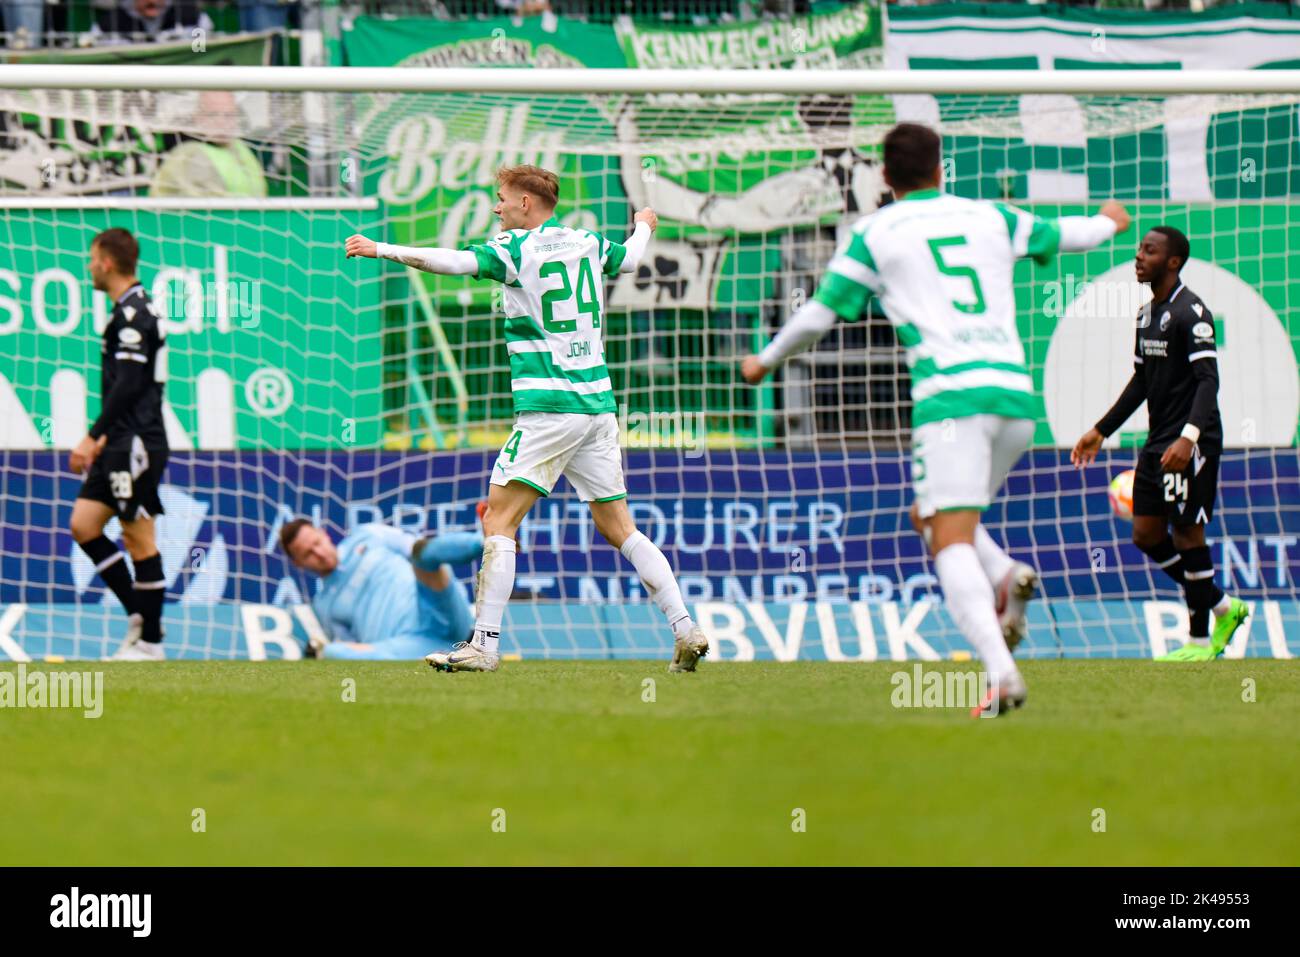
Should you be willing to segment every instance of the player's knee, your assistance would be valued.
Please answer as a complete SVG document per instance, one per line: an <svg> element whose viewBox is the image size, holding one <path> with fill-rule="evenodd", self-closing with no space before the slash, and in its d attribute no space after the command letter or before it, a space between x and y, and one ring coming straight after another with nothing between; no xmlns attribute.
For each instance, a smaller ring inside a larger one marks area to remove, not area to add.
<svg viewBox="0 0 1300 957"><path fill-rule="evenodd" d="M1135 546L1144 551L1154 548L1164 539L1166 533L1164 528L1151 528L1135 525L1133 530L1132 539Z"/></svg>
<svg viewBox="0 0 1300 957"><path fill-rule="evenodd" d="M482 522L484 535L489 537L496 536L514 537L522 520L522 516L514 514L511 509L494 508L490 503L482 515Z"/></svg>
<svg viewBox="0 0 1300 957"><path fill-rule="evenodd" d="M1203 528L1199 526L1182 527L1174 525L1172 533L1173 544L1177 550L1182 551L1199 547L1204 544Z"/></svg>
<svg viewBox="0 0 1300 957"><path fill-rule="evenodd" d="M603 518L593 518L596 529L605 541L615 548L621 548L624 542L638 530L630 520Z"/></svg>
<svg viewBox="0 0 1300 957"><path fill-rule="evenodd" d="M914 501L909 511L909 517L913 530L924 537L925 531L924 526L919 513L919 508L917 503Z"/></svg>
<svg viewBox="0 0 1300 957"><path fill-rule="evenodd" d="M122 542L128 553L134 559L144 558L154 554L157 550L152 533L146 532L123 525L122 532Z"/></svg>
<svg viewBox="0 0 1300 957"><path fill-rule="evenodd" d="M638 530L624 501L599 505L592 503L591 510L593 522L597 531L607 543L616 548L621 548L622 544Z"/></svg>
<svg viewBox="0 0 1300 957"><path fill-rule="evenodd" d="M102 532L102 527L93 522L74 515L69 524L69 530L74 540L79 544L84 544L97 538Z"/></svg>

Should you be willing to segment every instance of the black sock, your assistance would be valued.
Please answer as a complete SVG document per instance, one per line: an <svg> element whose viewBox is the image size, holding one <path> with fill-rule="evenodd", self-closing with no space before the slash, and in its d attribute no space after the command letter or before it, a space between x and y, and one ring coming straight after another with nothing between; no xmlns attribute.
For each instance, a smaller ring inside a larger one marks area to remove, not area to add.
<svg viewBox="0 0 1300 957"><path fill-rule="evenodd" d="M1169 536L1165 535L1160 542L1148 548L1139 546L1149 558L1180 586L1185 585L1184 572L1184 562Z"/></svg>
<svg viewBox="0 0 1300 957"><path fill-rule="evenodd" d="M108 538L102 535L97 538L79 545L95 565L97 572L103 581L113 592L121 602L128 614L138 611L131 573L125 561L123 552Z"/></svg>
<svg viewBox="0 0 1300 957"><path fill-rule="evenodd" d="M137 579L135 585L136 599L136 608L143 617L143 627L142 640L151 643L161 642L161 619L166 587L160 555L156 553L152 556L135 561L135 567Z"/></svg>
<svg viewBox="0 0 1300 957"><path fill-rule="evenodd" d="M1189 633L1194 637L1208 637L1208 624L1210 611L1225 595L1213 580L1214 569L1209 546L1200 546L1181 551L1186 599L1191 616Z"/></svg>
<svg viewBox="0 0 1300 957"><path fill-rule="evenodd" d="M1209 638L1209 626L1210 610L1203 608L1189 610L1189 635L1193 638Z"/></svg>

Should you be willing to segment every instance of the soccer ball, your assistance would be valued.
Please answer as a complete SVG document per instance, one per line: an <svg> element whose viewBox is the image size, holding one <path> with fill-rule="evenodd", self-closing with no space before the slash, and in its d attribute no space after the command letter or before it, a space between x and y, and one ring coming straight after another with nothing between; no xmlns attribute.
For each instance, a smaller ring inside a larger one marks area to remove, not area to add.
<svg viewBox="0 0 1300 957"><path fill-rule="evenodd" d="M1133 488L1135 473L1132 468L1116 475L1111 482L1109 488L1109 499L1113 512L1120 518L1131 521L1133 516Z"/></svg>

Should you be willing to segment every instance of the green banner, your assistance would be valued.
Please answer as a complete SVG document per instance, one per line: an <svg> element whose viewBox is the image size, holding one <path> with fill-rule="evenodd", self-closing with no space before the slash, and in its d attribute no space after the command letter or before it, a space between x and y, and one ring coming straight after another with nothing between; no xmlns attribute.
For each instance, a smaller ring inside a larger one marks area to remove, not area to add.
<svg viewBox="0 0 1300 957"><path fill-rule="evenodd" d="M881 186L871 150L851 148L870 134L870 122L893 116L884 100L873 98L735 98L696 95L697 109L683 109L680 97L547 96L460 95L358 96L355 109L365 154L373 157L364 186L386 204L390 242L460 247L495 232L495 173L502 164L534 163L556 171L562 183L559 217L568 224L625 235L634 209L651 204L661 221L647 275L621 276L610 291L611 310L734 308L755 311L772 296L776 245L761 238L773 230L836 224L859 208L873 208ZM718 61L699 60L700 66L814 67L859 65L880 51L883 39L880 9L870 2L777 25L767 21L714 28L662 28L628 20L613 28L560 19L495 19L431 26L428 21L359 18L345 34L347 61L355 66L452 67L655 67L717 50ZM424 280L442 308L484 310L491 306L492 287L464 279L431 277ZM821 137L824 148L806 146Z"/></svg>
<svg viewBox="0 0 1300 957"><path fill-rule="evenodd" d="M882 38L882 15L879 6L860 2L832 12L798 15L787 20L766 19L751 23L720 25L661 25L648 21L620 20L616 28L627 66L648 69L724 69L783 68L833 69L866 64L866 58L878 51Z"/></svg>
<svg viewBox="0 0 1300 957"><path fill-rule="evenodd" d="M381 442L381 353L379 283L358 281L340 249L344 237L373 226L373 214L341 209L326 215L296 211L205 211L199 220L193 211L9 210L0 219L0 244L11 256L0 268L0 408L6 419L0 447L26 448L70 445L98 414L100 403L100 340L112 304L92 288L86 265L91 238L110 225L129 228L141 244L139 276L163 313L167 335L169 432L176 447L267 449L376 447Z"/></svg>
<svg viewBox="0 0 1300 957"><path fill-rule="evenodd" d="M0 49L0 63L116 64L127 65L246 66L270 66L274 32L258 34L241 34L232 37L206 36L187 42L130 44L99 46L77 49L57 49L43 48L27 51Z"/></svg>
<svg viewBox="0 0 1300 957"><path fill-rule="evenodd" d="M962 195L1025 201L1062 201L1109 198L1193 201L1290 199L1300 194L1300 151L1294 95L1167 97L1028 95L912 96L913 112L934 117L946 127L945 151L953 160L948 179ZM884 64L896 70L1122 70L1300 69L1300 19L1278 4L1231 4L1194 14L1175 11L1093 10L1010 3L989 5L957 4L891 7Z"/></svg>
<svg viewBox="0 0 1300 957"><path fill-rule="evenodd" d="M187 139L209 135L215 126L241 130L245 141L275 134L275 120L271 115L269 94L178 91L5 89L0 90L0 191L32 195L55 196L114 193L121 195L151 190L168 151ZM144 44L62 51L0 52L4 62L78 64L257 66L270 64L273 35L262 34L197 40L192 43ZM284 176L273 177L270 193L285 193ZM215 194L215 185L204 194Z"/></svg>

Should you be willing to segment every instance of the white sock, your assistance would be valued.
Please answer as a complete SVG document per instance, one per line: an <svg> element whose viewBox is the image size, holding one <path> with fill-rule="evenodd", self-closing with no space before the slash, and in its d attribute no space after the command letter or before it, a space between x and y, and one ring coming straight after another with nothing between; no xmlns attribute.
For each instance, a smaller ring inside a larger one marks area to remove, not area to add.
<svg viewBox="0 0 1300 957"><path fill-rule="evenodd" d="M694 624L685 607L677 581L667 560L660 549L642 533L637 530L622 544L620 551L632 564L650 596L667 619L676 636L683 636L693 628Z"/></svg>
<svg viewBox="0 0 1300 957"><path fill-rule="evenodd" d="M1227 614L1231 606L1231 597L1225 592L1219 603L1213 606L1212 610L1216 618L1222 617Z"/></svg>
<svg viewBox="0 0 1300 957"><path fill-rule="evenodd" d="M995 588L1002 582L1014 564L1014 560L997 545L982 525L977 525L974 538L974 546L978 559L986 577Z"/></svg>
<svg viewBox="0 0 1300 957"><path fill-rule="evenodd" d="M1007 648L996 613L993 589L984 574L975 548L970 544L958 543L945 548L935 557L935 567L944 593L946 606L956 625L975 649L985 666L991 684L998 685L1011 676L1018 678L1018 672L1011 654Z"/></svg>
<svg viewBox="0 0 1300 957"><path fill-rule="evenodd" d="M472 643L486 654L497 654L502 620L505 607L513 590L516 559L516 544L513 538L498 535L486 538L476 587L477 615Z"/></svg>

